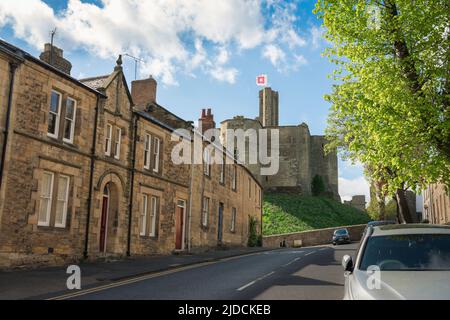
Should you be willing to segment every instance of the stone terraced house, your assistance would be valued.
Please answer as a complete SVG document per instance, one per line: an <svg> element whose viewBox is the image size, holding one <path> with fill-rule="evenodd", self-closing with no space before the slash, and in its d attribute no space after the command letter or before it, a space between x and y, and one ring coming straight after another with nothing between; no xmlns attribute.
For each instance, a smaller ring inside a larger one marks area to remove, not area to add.
<svg viewBox="0 0 450 320"><path fill-rule="evenodd" d="M157 82L151 78L133 82L130 91L123 73L120 56L112 74L78 81L70 75L71 64L63 56L63 50L47 45L39 60L20 49L0 40L0 178L0 267L55 265L78 261L84 258L93 259L112 256L167 254L179 251L195 252L218 246L246 246L249 238L249 219L255 219L259 226L257 233L261 233L262 187L248 169L232 160L227 164L174 164L171 158L172 149L178 142L172 138L177 129L184 129L193 134L186 137L192 145L194 135L200 135L204 146L210 144L193 127L191 122L183 120L156 102ZM222 156L232 158L226 150Z"/></svg>

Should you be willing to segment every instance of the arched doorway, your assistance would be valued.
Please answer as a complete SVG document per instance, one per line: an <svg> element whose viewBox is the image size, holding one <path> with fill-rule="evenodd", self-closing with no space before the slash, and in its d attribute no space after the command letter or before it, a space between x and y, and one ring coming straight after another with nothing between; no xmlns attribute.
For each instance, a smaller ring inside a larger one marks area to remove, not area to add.
<svg viewBox="0 0 450 320"><path fill-rule="evenodd" d="M118 215L117 190L115 186L112 182L108 182L103 189L102 200L101 222L100 225L100 237L99 250L101 253L114 252L115 246L115 237L117 233L118 219Z"/></svg>

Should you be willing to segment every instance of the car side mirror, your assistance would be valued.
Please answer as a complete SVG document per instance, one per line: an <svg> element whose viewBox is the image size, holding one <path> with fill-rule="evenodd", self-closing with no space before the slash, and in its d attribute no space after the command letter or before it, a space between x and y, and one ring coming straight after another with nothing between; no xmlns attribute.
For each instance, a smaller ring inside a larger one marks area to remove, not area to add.
<svg viewBox="0 0 450 320"><path fill-rule="evenodd" d="M345 255L342 260L342 265L344 269L344 271L351 272L353 271L353 261L351 256L349 255Z"/></svg>

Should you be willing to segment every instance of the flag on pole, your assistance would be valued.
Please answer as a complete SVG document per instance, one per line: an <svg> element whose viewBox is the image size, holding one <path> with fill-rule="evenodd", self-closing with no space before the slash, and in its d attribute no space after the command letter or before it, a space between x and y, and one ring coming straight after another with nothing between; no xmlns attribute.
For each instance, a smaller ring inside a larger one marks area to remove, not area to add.
<svg viewBox="0 0 450 320"><path fill-rule="evenodd" d="M267 75L263 74L256 77L256 85L259 86L267 86Z"/></svg>

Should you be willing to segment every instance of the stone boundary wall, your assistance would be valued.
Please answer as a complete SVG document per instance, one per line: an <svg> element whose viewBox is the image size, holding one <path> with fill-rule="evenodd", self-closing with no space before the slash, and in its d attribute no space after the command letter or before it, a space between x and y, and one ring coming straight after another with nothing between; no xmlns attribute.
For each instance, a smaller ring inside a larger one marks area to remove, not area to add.
<svg viewBox="0 0 450 320"><path fill-rule="evenodd" d="M336 227L306 231L302 232L281 234L277 235L265 236L263 238L263 247L272 248L280 247L280 243L285 241L286 247L294 247L294 241L298 240L302 240L302 246L311 246L329 244L331 243L332 237L334 230L342 228L347 228L349 232L351 241L359 241L364 230L366 226L366 224L359 225Z"/></svg>

